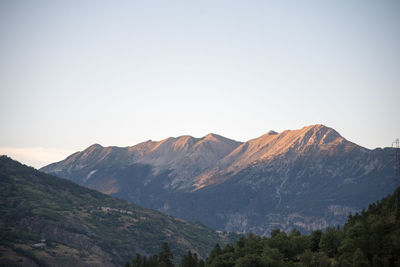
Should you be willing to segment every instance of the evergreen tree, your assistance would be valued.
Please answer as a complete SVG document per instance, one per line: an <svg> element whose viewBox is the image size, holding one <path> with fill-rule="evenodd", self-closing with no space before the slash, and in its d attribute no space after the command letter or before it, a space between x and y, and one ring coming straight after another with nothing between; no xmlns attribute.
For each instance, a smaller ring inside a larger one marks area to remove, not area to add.
<svg viewBox="0 0 400 267"><path fill-rule="evenodd" d="M220 245L217 243L213 250L210 252L209 256L206 261L206 265L207 265L212 262L215 258L221 254L222 252ZM240 241L239 239L238 243Z"/></svg>
<svg viewBox="0 0 400 267"><path fill-rule="evenodd" d="M205 267L205 263L203 259L200 259L197 264L197 267Z"/></svg>
<svg viewBox="0 0 400 267"><path fill-rule="evenodd" d="M293 238L297 236L300 236L301 235L300 231L296 229L292 229L289 234L289 238Z"/></svg>
<svg viewBox="0 0 400 267"><path fill-rule="evenodd" d="M157 255L152 255L154 256L150 256L147 260L144 256L143 267L156 267L167 266L163 264L165 263L160 262L160 261ZM171 266L173 266L172 264Z"/></svg>
<svg viewBox="0 0 400 267"><path fill-rule="evenodd" d="M314 230L310 235L311 247L311 251L314 252L318 252L320 248L319 245L322 234L322 231L320 230Z"/></svg>
<svg viewBox="0 0 400 267"><path fill-rule="evenodd" d="M332 227L328 227L325 232L321 237L320 244L319 244L321 251L325 252L329 257L332 257L336 255L338 251L338 247L339 247L341 241L339 232L341 231L336 229Z"/></svg>
<svg viewBox="0 0 400 267"><path fill-rule="evenodd" d="M142 257L141 254L137 253L136 252L136 256L132 263L132 267L142 267L143 265Z"/></svg>
<svg viewBox="0 0 400 267"><path fill-rule="evenodd" d="M353 266L356 267L369 267L369 263L367 259L364 255L361 249L359 248L357 248L353 256Z"/></svg>
<svg viewBox="0 0 400 267"><path fill-rule="evenodd" d="M162 246L162 250L159 254L159 260L160 266L167 267L173 267L173 255L167 242L164 242Z"/></svg>
<svg viewBox="0 0 400 267"><path fill-rule="evenodd" d="M188 251L188 252L183 258L180 265L182 267L196 267L198 263L197 254L192 255L191 251Z"/></svg>

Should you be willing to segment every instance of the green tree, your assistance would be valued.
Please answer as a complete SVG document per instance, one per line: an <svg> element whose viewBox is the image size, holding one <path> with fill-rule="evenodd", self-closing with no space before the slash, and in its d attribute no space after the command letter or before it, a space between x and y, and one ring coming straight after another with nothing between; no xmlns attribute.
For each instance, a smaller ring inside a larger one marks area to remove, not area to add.
<svg viewBox="0 0 400 267"><path fill-rule="evenodd" d="M278 229L276 229L271 232L271 237L267 242L267 243L271 248L275 248L279 250L283 255L286 260L292 259L295 255L294 247L290 240L286 234L285 232L282 232Z"/></svg>
<svg viewBox="0 0 400 267"><path fill-rule="evenodd" d="M260 254L263 250L263 245L260 237L250 233L249 235L240 242L238 242L238 243L234 250L237 257L243 257L250 254Z"/></svg>
<svg viewBox="0 0 400 267"><path fill-rule="evenodd" d="M356 267L369 267L369 263L367 259L364 255L361 249L359 248L358 247L354 253L353 258L353 266Z"/></svg>
<svg viewBox="0 0 400 267"><path fill-rule="evenodd" d="M273 238L279 234L281 233L280 229L276 228L278 229L273 229L271 232L271 238Z"/></svg>
<svg viewBox="0 0 400 267"><path fill-rule="evenodd" d="M180 266L183 267L193 267L197 266L198 262L197 254L192 255L191 251L187 251L189 252L183 256Z"/></svg>
<svg viewBox="0 0 400 267"><path fill-rule="evenodd" d="M264 250L262 253L263 258L268 258L272 260L281 261L283 260L284 256L279 250L280 249L274 248L272 248L267 244L264 245Z"/></svg>
<svg viewBox="0 0 400 267"><path fill-rule="evenodd" d="M141 254L137 253L136 254L135 258L132 263L132 267L141 267L143 266L143 262Z"/></svg>
<svg viewBox="0 0 400 267"><path fill-rule="evenodd" d="M346 252L345 253L341 253L338 260L341 267L352 267L353 263L353 258L352 260L353 255L352 253Z"/></svg>
<svg viewBox="0 0 400 267"><path fill-rule="evenodd" d="M308 236L301 236L294 238L292 242L295 244L293 244L294 248L295 254L298 255L302 253L306 250L310 248L311 244L310 240Z"/></svg>
<svg viewBox="0 0 400 267"><path fill-rule="evenodd" d="M214 258L212 262L206 264L206 266L213 267L233 267L235 264L236 260L233 253L226 253L219 255L215 258Z"/></svg>
<svg viewBox="0 0 400 267"><path fill-rule="evenodd" d="M293 238L298 236L302 236L301 235L300 231L294 228L294 229L291 230L289 234L289 238Z"/></svg>
<svg viewBox="0 0 400 267"><path fill-rule="evenodd" d="M173 255L167 242L163 243L161 252L159 254L159 260L160 266L167 267L173 267Z"/></svg>
<svg viewBox="0 0 400 267"><path fill-rule="evenodd" d="M222 253L222 251L220 245L217 243L214 248L210 253L209 256L206 261L207 265L211 263L214 259ZM238 243L240 240L237 242Z"/></svg>
<svg viewBox="0 0 400 267"><path fill-rule="evenodd" d="M312 266L313 260L313 252L312 254L311 250L307 250L305 251L301 254L299 258L301 263L302 263L306 266Z"/></svg>
<svg viewBox="0 0 400 267"><path fill-rule="evenodd" d="M340 233L338 233L342 230L336 230L336 229L332 227L328 227L325 232L321 237L320 244L319 243L320 249L321 251L326 253L329 257L333 257L337 254L338 250L338 248L341 242Z"/></svg>
<svg viewBox="0 0 400 267"><path fill-rule="evenodd" d="M251 255L247 255L237 260L235 265L233 266L236 267L260 267L264 266L264 265L260 257L260 256L253 254L249 254Z"/></svg>
<svg viewBox="0 0 400 267"><path fill-rule="evenodd" d="M156 255L152 255L154 256L150 256L147 260L145 256L143 259L143 267L150 267L167 266L163 264L165 263L160 262L158 256Z"/></svg>
<svg viewBox="0 0 400 267"><path fill-rule="evenodd" d="M310 246L311 246L310 248L312 252L318 252L320 248L319 245L322 234L322 231L320 230L314 230L310 235L310 242L311 242Z"/></svg>
<svg viewBox="0 0 400 267"><path fill-rule="evenodd" d="M197 267L205 267L205 263L203 259L200 259L198 262Z"/></svg>

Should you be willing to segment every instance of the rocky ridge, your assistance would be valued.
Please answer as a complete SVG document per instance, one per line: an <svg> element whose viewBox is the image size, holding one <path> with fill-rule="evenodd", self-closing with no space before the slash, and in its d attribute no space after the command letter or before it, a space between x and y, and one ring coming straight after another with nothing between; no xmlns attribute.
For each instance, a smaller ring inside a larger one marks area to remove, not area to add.
<svg viewBox="0 0 400 267"><path fill-rule="evenodd" d="M288 230L292 227L298 227L304 231L309 231L327 226L340 224L344 222L348 213L359 209L391 192L395 185L393 148L368 150L347 140L333 129L322 125L310 125L297 130L288 130L278 133L271 131L257 138L241 143L213 134L200 138L185 136L165 139L159 142L149 141L125 148L92 146L81 152L73 154L65 160L45 167L43 171L69 179L86 186L173 215L202 223L221 230L245 232L251 231L264 234L277 227Z"/></svg>

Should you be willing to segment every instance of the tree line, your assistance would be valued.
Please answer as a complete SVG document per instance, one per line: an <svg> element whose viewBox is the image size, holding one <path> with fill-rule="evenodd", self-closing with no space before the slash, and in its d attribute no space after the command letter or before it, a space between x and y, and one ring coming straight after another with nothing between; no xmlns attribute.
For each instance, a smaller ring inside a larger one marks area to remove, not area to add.
<svg viewBox="0 0 400 267"><path fill-rule="evenodd" d="M361 267L390 267L400 266L400 187L395 193L369 206L367 210L349 216L343 228L327 227L325 231L317 230L303 236L298 230L294 229L288 234L278 229L273 230L268 238L251 234L240 238L234 245L227 245L222 248L217 244L204 261L190 251L183 257L179 265L181 267L201 267L205 266L216 267L280 267L290 266L341 267L348 267L352 266ZM129 266L141 267L164 266L173 266L173 256L167 244L165 243L160 254L148 258L138 255Z"/></svg>

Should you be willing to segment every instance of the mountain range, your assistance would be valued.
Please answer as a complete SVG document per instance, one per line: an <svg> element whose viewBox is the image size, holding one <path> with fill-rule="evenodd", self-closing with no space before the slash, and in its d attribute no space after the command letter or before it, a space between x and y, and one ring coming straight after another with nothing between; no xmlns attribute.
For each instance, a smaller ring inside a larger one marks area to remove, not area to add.
<svg viewBox="0 0 400 267"><path fill-rule="evenodd" d="M96 191L85 188L69 181L46 174L21 164L5 156L0 156L0 266L121 266L134 258L136 253L144 255L149 255L158 253L163 243L167 242L175 256L176 263L189 249L204 259L216 243L229 243L238 238L233 234L219 233L198 223L193 223L166 215L156 211L142 208L123 200L116 199Z"/></svg>
<svg viewBox="0 0 400 267"><path fill-rule="evenodd" d="M44 172L68 179L76 183L145 207L156 209L168 214L193 221L197 221L219 230L239 232L252 232L263 235L268 234L274 227L288 231L294 227L306 232L344 223L348 214L359 210L393 191L396 185L394 148L366 149L345 139L334 129L319 124L304 127L297 130L287 130L280 133L271 131L257 138L244 142L235 141L216 134L209 134L201 138L189 136L172 137L159 141L148 141L129 147L103 147L97 143L80 152L76 152L62 161L48 165L41 169Z"/></svg>

